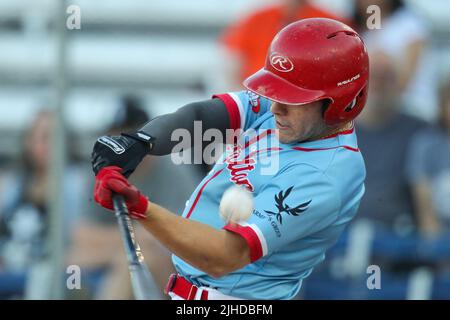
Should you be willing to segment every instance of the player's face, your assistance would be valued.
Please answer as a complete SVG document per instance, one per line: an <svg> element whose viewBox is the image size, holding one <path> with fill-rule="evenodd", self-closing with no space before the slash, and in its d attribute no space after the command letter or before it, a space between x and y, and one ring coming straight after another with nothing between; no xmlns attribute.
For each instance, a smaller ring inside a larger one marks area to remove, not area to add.
<svg viewBox="0 0 450 320"><path fill-rule="evenodd" d="M294 143L309 140L324 134L330 129L325 125L322 114L322 101L315 102L299 106L297 105L289 105L273 102L271 107L271 111L274 115L276 123L277 135L281 143Z"/></svg>

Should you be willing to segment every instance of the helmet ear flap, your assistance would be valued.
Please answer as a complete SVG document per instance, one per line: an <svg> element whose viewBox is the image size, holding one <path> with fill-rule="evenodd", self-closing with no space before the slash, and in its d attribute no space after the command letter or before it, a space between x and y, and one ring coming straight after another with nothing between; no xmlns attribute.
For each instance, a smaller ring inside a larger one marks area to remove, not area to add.
<svg viewBox="0 0 450 320"><path fill-rule="evenodd" d="M359 96L355 97L352 101L344 110L346 112L351 112L352 110L355 106L357 103L358 97Z"/></svg>
<svg viewBox="0 0 450 320"><path fill-rule="evenodd" d="M368 85L365 85L359 92L344 109L341 105L341 107L336 107L333 105L334 101L328 99L329 103L324 103L323 112L325 120L328 125L334 125L348 121L352 120L363 110L367 97ZM340 121L335 121L336 118Z"/></svg>
<svg viewBox="0 0 450 320"><path fill-rule="evenodd" d="M357 106L358 106L362 109L363 106L359 106L361 98L362 99L366 97L365 96L367 93L367 85L363 87L357 95L344 110L344 112L352 112L356 105Z"/></svg>

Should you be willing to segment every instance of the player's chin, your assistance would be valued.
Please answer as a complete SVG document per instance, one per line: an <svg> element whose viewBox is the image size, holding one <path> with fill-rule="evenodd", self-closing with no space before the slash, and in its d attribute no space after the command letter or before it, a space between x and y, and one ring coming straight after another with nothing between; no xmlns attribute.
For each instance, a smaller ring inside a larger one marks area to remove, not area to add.
<svg viewBox="0 0 450 320"><path fill-rule="evenodd" d="M280 143L287 144L288 144L292 143L296 141L295 137L288 132L288 130L278 130L277 128L276 132L276 136L280 142Z"/></svg>

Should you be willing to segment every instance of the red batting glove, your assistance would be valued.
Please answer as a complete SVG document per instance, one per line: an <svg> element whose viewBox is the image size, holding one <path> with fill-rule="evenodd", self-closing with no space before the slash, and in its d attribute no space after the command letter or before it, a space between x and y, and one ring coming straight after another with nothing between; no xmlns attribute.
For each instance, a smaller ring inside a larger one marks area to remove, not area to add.
<svg viewBox="0 0 450 320"><path fill-rule="evenodd" d="M148 204L148 199L140 193L140 192L135 186L131 185L125 177L121 173L122 169L116 166L110 166L101 169L96 176L96 180L94 190L94 198L97 203L103 207L110 210L114 210L112 198L113 193L115 193L123 196L125 200L129 213L130 217L137 220L146 218L146 212Z"/></svg>

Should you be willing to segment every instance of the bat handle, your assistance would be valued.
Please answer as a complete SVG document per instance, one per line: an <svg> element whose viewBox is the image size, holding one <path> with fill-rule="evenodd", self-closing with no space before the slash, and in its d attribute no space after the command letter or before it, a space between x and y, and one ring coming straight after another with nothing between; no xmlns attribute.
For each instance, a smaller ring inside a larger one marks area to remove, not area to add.
<svg viewBox="0 0 450 320"><path fill-rule="evenodd" d="M135 233L130 219L128 215L128 210L123 196L117 194L113 194L113 205L118 222L126 253L129 266L132 287L136 299L141 300L146 300L161 299L161 296L155 292L157 292L153 278L145 265L144 257L138 244L135 239Z"/></svg>
<svg viewBox="0 0 450 320"><path fill-rule="evenodd" d="M141 263L143 260L143 256L139 247L135 239L135 235L133 227L130 219L128 214L128 210L123 196L117 194L113 194L113 205L115 210L115 214L117 219L124 244L127 256L128 262L132 265Z"/></svg>

